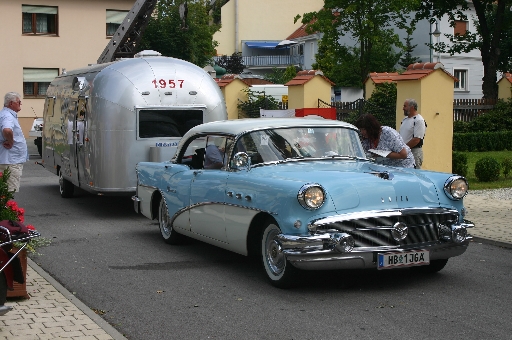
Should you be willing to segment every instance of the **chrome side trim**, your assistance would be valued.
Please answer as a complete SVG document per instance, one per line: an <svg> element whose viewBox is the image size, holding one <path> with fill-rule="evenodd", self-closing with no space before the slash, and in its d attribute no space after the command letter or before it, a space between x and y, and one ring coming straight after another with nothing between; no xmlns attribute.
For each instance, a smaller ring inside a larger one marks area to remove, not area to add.
<svg viewBox="0 0 512 340"><path fill-rule="evenodd" d="M139 184L137 185L141 187L157 190L160 191L159 188L158 188L154 186Z"/></svg>
<svg viewBox="0 0 512 340"><path fill-rule="evenodd" d="M200 206L213 205L223 205L227 206L234 207L260 212L264 212L268 214L276 216L278 215L277 213L265 210L249 207L236 204L227 203L223 202L200 202L202 203L198 203L182 208L175 213L171 219L170 224L172 225L174 221L178 216L187 211Z"/></svg>

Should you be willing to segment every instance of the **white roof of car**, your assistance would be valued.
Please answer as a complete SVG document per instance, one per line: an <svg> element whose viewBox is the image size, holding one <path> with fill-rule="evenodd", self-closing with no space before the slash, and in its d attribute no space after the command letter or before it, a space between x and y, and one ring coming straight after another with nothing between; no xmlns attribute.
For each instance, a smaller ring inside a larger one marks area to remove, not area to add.
<svg viewBox="0 0 512 340"><path fill-rule="evenodd" d="M355 128L353 125L336 120L316 118L248 118L246 119L241 119L218 121L202 124L191 129L186 135L201 133L216 133L231 134L235 135L247 131L274 128L305 127L324 127L331 126Z"/></svg>

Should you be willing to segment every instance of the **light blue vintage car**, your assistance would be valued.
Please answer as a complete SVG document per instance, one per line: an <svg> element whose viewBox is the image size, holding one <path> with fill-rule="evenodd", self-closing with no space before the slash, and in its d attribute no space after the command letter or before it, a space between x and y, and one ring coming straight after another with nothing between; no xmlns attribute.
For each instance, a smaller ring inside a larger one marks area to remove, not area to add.
<svg viewBox="0 0 512 340"><path fill-rule="evenodd" d="M464 253L471 238L466 230L474 225L465 219L464 197L469 187L465 178L454 174L383 166L366 157L361 145L357 128L344 122L320 119L286 118L259 118L207 123L192 128L182 139L172 160L167 162L142 162L137 165L137 193L133 198L136 211L151 219L158 219L162 236L167 243L176 244L185 235L240 254L260 256L266 274L273 285L283 288L293 284L297 269L312 270L368 268L386 269L408 267L425 272L437 272L445 266L449 258Z"/></svg>

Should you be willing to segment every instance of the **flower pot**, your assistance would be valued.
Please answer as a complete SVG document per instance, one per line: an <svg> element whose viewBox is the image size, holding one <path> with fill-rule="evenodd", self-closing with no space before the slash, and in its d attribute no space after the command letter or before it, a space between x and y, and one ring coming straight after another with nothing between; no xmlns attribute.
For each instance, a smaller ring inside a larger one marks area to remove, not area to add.
<svg viewBox="0 0 512 340"><path fill-rule="evenodd" d="M26 285L27 263L27 252L24 248L18 255L21 265L23 273L24 278L24 282L25 283L21 284L15 281L13 285L14 290L7 290L7 298L20 298L29 299L30 297L27 292ZM11 251L12 253L16 253L17 249L13 248Z"/></svg>

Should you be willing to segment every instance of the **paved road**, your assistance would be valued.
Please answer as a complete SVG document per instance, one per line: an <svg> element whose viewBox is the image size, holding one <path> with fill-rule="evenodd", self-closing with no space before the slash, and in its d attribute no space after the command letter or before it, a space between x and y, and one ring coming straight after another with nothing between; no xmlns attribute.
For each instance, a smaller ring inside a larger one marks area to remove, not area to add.
<svg viewBox="0 0 512 340"><path fill-rule="evenodd" d="M481 242L473 242L466 254L451 260L443 271L433 276L416 276L408 270L356 272L352 271L307 273L298 288L291 290L278 290L268 285L259 265L241 256L195 241L176 247L165 245L160 239L157 225L133 212L129 199L93 196L79 191L73 199L64 200L58 195L57 178L39 166L27 165L17 199L27 212L27 220L53 241L51 246L41 249L43 255L33 258L41 267L88 307L97 311L112 325L129 339L200 339L207 338L230 339L333 339L341 338L376 339L430 339L434 338L457 339L508 338L512 332L509 317L512 313L510 282L512 278L512 249Z"/></svg>

